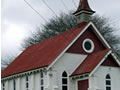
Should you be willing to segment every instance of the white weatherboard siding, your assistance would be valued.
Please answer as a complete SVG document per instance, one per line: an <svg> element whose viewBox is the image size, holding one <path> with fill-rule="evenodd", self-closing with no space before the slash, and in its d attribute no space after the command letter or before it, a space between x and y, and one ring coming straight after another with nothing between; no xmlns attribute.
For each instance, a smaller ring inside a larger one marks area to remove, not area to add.
<svg viewBox="0 0 120 90"><path fill-rule="evenodd" d="M65 70L67 73L69 77L73 72L83 61L87 56L86 55L76 54L69 53L65 53L50 69L50 70L44 72L44 90L62 90L62 74ZM120 88L120 68L118 67L112 67L104 66L100 66L89 78L89 89L87 90L107 90L105 89L106 87L105 82L105 78L107 74L110 74L111 78L111 90L119 90ZM28 74L29 80L29 90L41 90L41 83L40 72L35 72L37 73L33 73L29 75ZM16 84L16 90L26 90L26 76L21 77L15 78ZM77 81L72 79L68 77L69 82L68 83L68 90L78 90L77 87ZM5 81L4 80L5 86L5 90L13 90L13 79Z"/></svg>
<svg viewBox="0 0 120 90"><path fill-rule="evenodd" d="M32 74L27 78L29 78L28 83L29 81L29 90L35 90L34 85L35 82L34 77L35 79L34 74Z"/></svg>
<svg viewBox="0 0 120 90"><path fill-rule="evenodd" d="M86 55L76 54L66 53L52 66L52 70L50 71L54 70L54 74L51 78L51 81L55 83L55 86L52 87L58 87L59 89L57 90L62 90L62 74L65 70L66 71L68 75L68 80L69 78L69 77L73 72L82 62L87 56ZM69 80L68 84L69 90L75 90L76 88L76 86L75 81L71 80ZM55 81L55 77L57 77L56 79ZM51 89L54 90L56 89Z"/></svg>
<svg viewBox="0 0 120 90"><path fill-rule="evenodd" d="M6 89L9 89L8 85L8 81L6 81L6 87L5 85Z"/></svg>
<svg viewBox="0 0 120 90"><path fill-rule="evenodd" d="M9 89L7 90L13 90L13 80L9 80L8 82L9 84L8 83L9 87L8 85ZM6 86L5 89L7 89Z"/></svg>
<svg viewBox="0 0 120 90"><path fill-rule="evenodd" d="M34 73L34 90L40 90L40 73L36 73L35 75Z"/></svg>
<svg viewBox="0 0 120 90"><path fill-rule="evenodd" d="M45 90L55 90L56 88L56 76L57 78L56 73L55 74L53 70L51 73L51 70L49 71L45 74L45 78L44 79L45 82L44 87L45 85ZM51 74L52 74L52 75L51 76Z"/></svg>
<svg viewBox="0 0 120 90"><path fill-rule="evenodd" d="M21 90L20 84L21 86L20 78L18 78L14 80L16 80L16 90Z"/></svg>
<svg viewBox="0 0 120 90"><path fill-rule="evenodd" d="M94 74L94 75L91 76L89 80L89 90L97 90L95 89L100 90L106 90L106 81L105 83L106 78L105 80L107 74L110 74L111 80L111 90L119 90L120 88L120 68L118 67L112 67L104 66L100 66Z"/></svg>
<svg viewBox="0 0 120 90"><path fill-rule="evenodd" d="M25 86L26 84L25 79L27 78L23 77L20 77L20 81L21 85L20 84L21 90L25 90ZM16 81L16 83L17 83L17 82Z"/></svg>
<svg viewBox="0 0 120 90"><path fill-rule="evenodd" d="M4 84L4 88L8 89L8 81L5 81ZM2 89L3 87L3 83L1 81L1 90L4 90Z"/></svg>
<svg viewBox="0 0 120 90"><path fill-rule="evenodd" d="M52 67L53 68L49 70L45 72L44 73L44 90L62 90L62 74L65 70L67 73L69 77L73 72L80 64L87 56L85 55L75 54L65 53ZM28 74L29 81L28 79L29 83L29 90L41 90L41 83L40 72L35 72L37 73L33 73L29 75ZM22 76L24 77L19 77L15 78L16 84L16 90L26 90L26 76ZM9 80L8 80L4 82L5 84L5 90L13 90L13 79ZM77 81L69 80L69 87L68 85L69 89L70 90L75 90L76 88L76 84L75 82Z"/></svg>
<svg viewBox="0 0 120 90"><path fill-rule="evenodd" d="M28 76L29 78L29 90L40 90L40 71L39 73L35 73ZM21 77L15 78L16 84L16 90L26 90L26 76ZM5 90L14 90L13 87L13 79L5 81L4 80L5 86ZM4 87L1 86L1 90L4 90L2 88ZM3 82L2 81L2 83L3 83Z"/></svg>

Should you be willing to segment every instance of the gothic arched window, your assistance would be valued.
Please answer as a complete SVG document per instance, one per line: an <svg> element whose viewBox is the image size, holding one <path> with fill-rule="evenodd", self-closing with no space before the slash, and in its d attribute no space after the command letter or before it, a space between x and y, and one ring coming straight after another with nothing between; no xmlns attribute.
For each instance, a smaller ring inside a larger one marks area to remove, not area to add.
<svg viewBox="0 0 120 90"><path fill-rule="evenodd" d="M13 82L13 86L14 90L16 90L16 82L14 78Z"/></svg>
<svg viewBox="0 0 120 90"><path fill-rule="evenodd" d="M62 90L68 90L68 80L67 73L64 71L62 75Z"/></svg>
<svg viewBox="0 0 120 90"><path fill-rule="evenodd" d="M44 75L43 70L40 74L40 82L41 90L44 90Z"/></svg>
<svg viewBox="0 0 120 90"><path fill-rule="evenodd" d="M26 90L29 90L29 78L30 77L26 76Z"/></svg>
<svg viewBox="0 0 120 90"><path fill-rule="evenodd" d="M111 78L109 74L107 74L106 77L106 90L111 90Z"/></svg>
<svg viewBox="0 0 120 90"><path fill-rule="evenodd" d="M2 86L2 90L5 90L5 83L3 82Z"/></svg>

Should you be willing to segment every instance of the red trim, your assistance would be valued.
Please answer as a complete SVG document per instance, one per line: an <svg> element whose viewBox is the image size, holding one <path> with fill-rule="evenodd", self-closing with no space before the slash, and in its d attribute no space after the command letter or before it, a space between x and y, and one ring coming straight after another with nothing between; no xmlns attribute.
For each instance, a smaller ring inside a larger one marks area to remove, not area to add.
<svg viewBox="0 0 120 90"><path fill-rule="evenodd" d="M115 67L119 67L119 66L115 61L114 59L110 54L107 59L102 63L102 66L108 66Z"/></svg>
<svg viewBox="0 0 120 90"><path fill-rule="evenodd" d="M85 54L91 54L99 51L107 49L104 47L104 46L95 34L90 27L81 35L81 37L70 47L67 51L68 53L72 53ZM82 44L85 39L87 39L87 38L92 40L95 46L94 51L92 53L88 53L83 50Z"/></svg>

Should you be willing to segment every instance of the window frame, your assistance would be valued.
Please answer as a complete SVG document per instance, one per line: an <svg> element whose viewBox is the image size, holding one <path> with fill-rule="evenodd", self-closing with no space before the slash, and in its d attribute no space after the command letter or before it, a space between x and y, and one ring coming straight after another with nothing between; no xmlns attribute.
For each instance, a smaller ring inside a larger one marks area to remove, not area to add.
<svg viewBox="0 0 120 90"><path fill-rule="evenodd" d="M25 78L26 84L25 82L26 85L25 86L26 90L29 90L29 76L26 76Z"/></svg>
<svg viewBox="0 0 120 90"><path fill-rule="evenodd" d="M110 74L107 74L105 78L105 80L106 90L112 90L111 89L111 79ZM108 84L108 82L109 82L109 83ZM110 89L108 89L108 88L109 88Z"/></svg>
<svg viewBox="0 0 120 90"><path fill-rule="evenodd" d="M40 73L40 90L44 90L44 74L42 70Z"/></svg>
<svg viewBox="0 0 120 90"><path fill-rule="evenodd" d="M84 40L82 44L83 50L88 53L92 53L93 52L95 47L94 43L90 38L89 40L88 38ZM92 45L91 46L90 50L87 50L85 46L85 43L88 42Z"/></svg>
<svg viewBox="0 0 120 90"><path fill-rule="evenodd" d="M5 90L5 83L3 81L2 86L2 90Z"/></svg>
<svg viewBox="0 0 120 90"><path fill-rule="evenodd" d="M16 80L14 78L13 83L13 90L16 90Z"/></svg>
<svg viewBox="0 0 120 90"><path fill-rule="evenodd" d="M67 90L68 90L68 81L68 76L66 71L65 71L62 73L62 90L64 90L63 88L64 87L65 88L66 86L67 89L64 89ZM66 84L65 84L63 80L65 80ZM66 74L65 76L63 75ZM66 83L66 81L67 81L67 82Z"/></svg>

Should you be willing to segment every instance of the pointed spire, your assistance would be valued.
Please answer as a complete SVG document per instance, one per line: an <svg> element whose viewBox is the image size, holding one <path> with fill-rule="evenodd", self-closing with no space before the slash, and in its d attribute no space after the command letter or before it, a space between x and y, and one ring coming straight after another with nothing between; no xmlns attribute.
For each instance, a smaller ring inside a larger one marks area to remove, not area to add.
<svg viewBox="0 0 120 90"><path fill-rule="evenodd" d="M88 21L90 16L94 13L96 12L94 11L90 8L90 7L88 3L88 0L80 0L78 8L75 13L72 13L76 16L80 16L81 21Z"/></svg>

